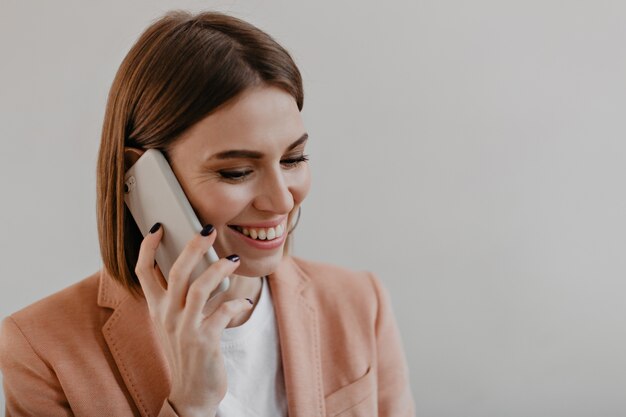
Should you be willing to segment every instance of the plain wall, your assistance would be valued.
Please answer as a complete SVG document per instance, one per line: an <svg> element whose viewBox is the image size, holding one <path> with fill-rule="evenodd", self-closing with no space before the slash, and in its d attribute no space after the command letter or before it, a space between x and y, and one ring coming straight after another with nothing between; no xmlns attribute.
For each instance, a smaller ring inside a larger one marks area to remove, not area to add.
<svg viewBox="0 0 626 417"><path fill-rule="evenodd" d="M120 61L146 26L169 8L224 10L260 26L290 50L303 72L306 96L303 114L309 135L313 188L305 204L295 242L298 256L376 272L390 291L410 366L412 387L419 416L499 417L626 416L626 281L626 200L624 182L626 175L626 4L621 1L463 1L459 0L389 1L111 1L104 2L0 0L0 168L1 206L0 316L6 315L46 295L70 285L100 268L95 216L95 164L107 94Z"/></svg>

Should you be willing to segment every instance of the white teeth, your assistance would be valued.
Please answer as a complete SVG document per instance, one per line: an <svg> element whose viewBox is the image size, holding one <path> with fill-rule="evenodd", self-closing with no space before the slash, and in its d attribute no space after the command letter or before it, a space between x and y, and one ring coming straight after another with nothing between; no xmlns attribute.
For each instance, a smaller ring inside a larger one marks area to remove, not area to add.
<svg viewBox="0 0 626 417"><path fill-rule="evenodd" d="M248 236L253 239L264 240L273 240L281 237L284 233L285 229L282 224L272 228L260 228L256 229L252 228L248 228L236 227L236 229L246 236Z"/></svg>

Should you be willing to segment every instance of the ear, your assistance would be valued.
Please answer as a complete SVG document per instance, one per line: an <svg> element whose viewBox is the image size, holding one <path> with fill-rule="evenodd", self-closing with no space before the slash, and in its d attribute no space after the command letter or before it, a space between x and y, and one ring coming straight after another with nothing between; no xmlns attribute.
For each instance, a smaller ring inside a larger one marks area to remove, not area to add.
<svg viewBox="0 0 626 417"><path fill-rule="evenodd" d="M124 147L124 151L125 171L127 171L140 157L145 151L145 150L137 148L128 147Z"/></svg>

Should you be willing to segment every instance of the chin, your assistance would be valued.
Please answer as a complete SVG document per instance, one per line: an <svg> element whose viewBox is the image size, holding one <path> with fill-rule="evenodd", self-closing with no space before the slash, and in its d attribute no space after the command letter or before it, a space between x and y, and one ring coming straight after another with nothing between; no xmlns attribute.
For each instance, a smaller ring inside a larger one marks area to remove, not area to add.
<svg viewBox="0 0 626 417"><path fill-rule="evenodd" d="M254 260L242 258L240 267L235 271L236 275L251 277L260 277L270 275L276 271L282 259L281 255Z"/></svg>

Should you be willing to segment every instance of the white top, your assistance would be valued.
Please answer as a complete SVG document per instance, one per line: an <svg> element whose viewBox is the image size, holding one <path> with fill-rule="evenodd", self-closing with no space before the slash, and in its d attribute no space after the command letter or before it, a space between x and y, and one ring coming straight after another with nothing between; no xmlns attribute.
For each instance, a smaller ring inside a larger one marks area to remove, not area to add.
<svg viewBox="0 0 626 417"><path fill-rule="evenodd" d="M269 416L286 417L288 413L279 341L274 310L266 276L262 280L261 295L249 319L241 326L224 329L221 340L221 345L227 376L228 390L218 409L216 417L260 417Z"/></svg>

